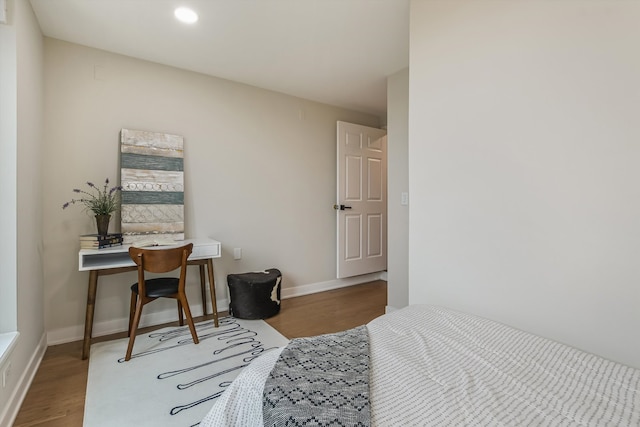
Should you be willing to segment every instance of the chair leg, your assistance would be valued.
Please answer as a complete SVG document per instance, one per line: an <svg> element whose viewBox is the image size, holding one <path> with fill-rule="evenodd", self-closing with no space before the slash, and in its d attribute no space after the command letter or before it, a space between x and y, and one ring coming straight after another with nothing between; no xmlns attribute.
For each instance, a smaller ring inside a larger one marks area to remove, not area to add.
<svg viewBox="0 0 640 427"><path fill-rule="evenodd" d="M186 295L179 295L178 297L181 302L184 309L187 321L194 343L196 344L200 343L197 335L188 303L187 298L186 300Z"/></svg>
<svg viewBox="0 0 640 427"><path fill-rule="evenodd" d="M128 330L128 334L127 336L129 337L131 333L131 326L132 326L135 309L136 307L137 295L136 293L132 291L131 294L130 306L129 321Z"/></svg>
<svg viewBox="0 0 640 427"><path fill-rule="evenodd" d="M184 325L183 316L183 308L180 300L178 299L177 298L178 314L179 326L183 326Z"/></svg>
<svg viewBox="0 0 640 427"><path fill-rule="evenodd" d="M131 358L132 351L136 335L136 334L140 319L143 305L142 299L141 297L137 299L135 312L131 328L129 334L129 341L125 358L125 361L129 361Z"/></svg>

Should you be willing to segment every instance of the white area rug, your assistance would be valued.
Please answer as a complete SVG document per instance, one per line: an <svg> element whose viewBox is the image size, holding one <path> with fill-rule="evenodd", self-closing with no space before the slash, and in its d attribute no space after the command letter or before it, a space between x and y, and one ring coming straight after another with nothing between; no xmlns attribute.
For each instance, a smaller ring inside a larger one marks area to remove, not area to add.
<svg viewBox="0 0 640 427"><path fill-rule="evenodd" d="M194 345L187 326L160 329L136 337L132 358L129 362L123 362L129 338L95 344L91 348L84 418L84 427L110 426L195 426L207 413L215 401L242 369L258 356L274 348L286 345L288 340L262 320L243 320L224 316L219 322L219 328L215 328L212 321L197 323L196 327L200 343Z"/></svg>

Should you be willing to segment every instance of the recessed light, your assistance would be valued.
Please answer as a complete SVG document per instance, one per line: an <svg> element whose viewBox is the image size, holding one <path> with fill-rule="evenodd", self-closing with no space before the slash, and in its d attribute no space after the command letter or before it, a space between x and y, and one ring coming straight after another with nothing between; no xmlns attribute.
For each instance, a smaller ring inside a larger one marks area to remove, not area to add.
<svg viewBox="0 0 640 427"><path fill-rule="evenodd" d="M175 9L174 14L176 18L182 22L190 24L195 23L198 19L198 15L191 9L184 7L180 7Z"/></svg>

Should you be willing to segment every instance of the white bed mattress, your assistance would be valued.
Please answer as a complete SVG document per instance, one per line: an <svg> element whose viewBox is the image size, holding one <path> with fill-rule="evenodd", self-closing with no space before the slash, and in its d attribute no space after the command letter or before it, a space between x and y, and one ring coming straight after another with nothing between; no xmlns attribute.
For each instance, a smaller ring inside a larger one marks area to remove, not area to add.
<svg viewBox="0 0 640 427"><path fill-rule="evenodd" d="M558 343L481 318L433 306L410 306L375 319L367 325L370 343L370 393L372 426L523 426L640 426L640 371ZM257 359L243 371L229 388L216 402L200 425L209 427L239 427L262 426L262 389L280 351L274 351Z"/></svg>

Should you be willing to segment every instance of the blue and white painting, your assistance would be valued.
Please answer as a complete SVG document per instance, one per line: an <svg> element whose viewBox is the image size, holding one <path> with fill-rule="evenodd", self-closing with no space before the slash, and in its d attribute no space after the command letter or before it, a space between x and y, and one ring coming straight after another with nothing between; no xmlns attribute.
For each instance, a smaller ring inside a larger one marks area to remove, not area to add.
<svg viewBox="0 0 640 427"><path fill-rule="evenodd" d="M121 129L121 182L122 188L121 229L125 244L146 241L163 241L184 240L184 153L183 149L184 141L183 136L138 130Z"/></svg>

